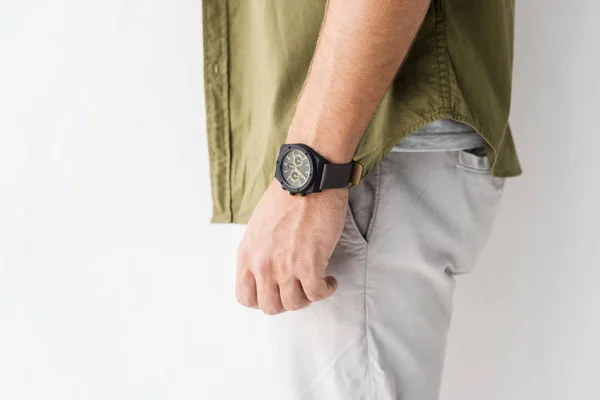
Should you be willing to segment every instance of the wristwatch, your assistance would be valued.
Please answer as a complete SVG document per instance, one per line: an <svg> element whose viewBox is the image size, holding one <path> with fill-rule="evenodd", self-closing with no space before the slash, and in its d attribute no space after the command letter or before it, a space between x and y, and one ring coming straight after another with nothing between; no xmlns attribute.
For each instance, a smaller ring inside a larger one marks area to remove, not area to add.
<svg viewBox="0 0 600 400"><path fill-rule="evenodd" d="M283 144L280 148L276 164L275 177L281 184L283 189L288 191L292 195L299 194L303 196L310 193L316 193L326 189L341 188L359 184L363 165L353 161L345 164L333 164L306 144Z"/></svg>

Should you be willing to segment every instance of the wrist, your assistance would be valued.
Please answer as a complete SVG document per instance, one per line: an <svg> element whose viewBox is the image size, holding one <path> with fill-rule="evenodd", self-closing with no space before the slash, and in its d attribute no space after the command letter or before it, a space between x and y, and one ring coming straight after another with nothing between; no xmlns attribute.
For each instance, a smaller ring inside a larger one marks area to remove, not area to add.
<svg viewBox="0 0 600 400"><path fill-rule="evenodd" d="M298 143L307 145L330 162L334 164L343 164L351 162L357 147L357 143L353 143L344 132L337 131L333 129L332 130L304 128L295 126L291 126L286 139L286 143Z"/></svg>

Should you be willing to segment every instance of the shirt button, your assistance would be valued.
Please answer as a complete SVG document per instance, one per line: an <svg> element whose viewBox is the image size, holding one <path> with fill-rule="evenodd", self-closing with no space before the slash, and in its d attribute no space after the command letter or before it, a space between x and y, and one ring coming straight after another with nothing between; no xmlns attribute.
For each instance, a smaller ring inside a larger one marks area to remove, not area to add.
<svg viewBox="0 0 600 400"><path fill-rule="evenodd" d="M216 76L219 72L219 68L217 63L216 62L213 66L213 71Z"/></svg>

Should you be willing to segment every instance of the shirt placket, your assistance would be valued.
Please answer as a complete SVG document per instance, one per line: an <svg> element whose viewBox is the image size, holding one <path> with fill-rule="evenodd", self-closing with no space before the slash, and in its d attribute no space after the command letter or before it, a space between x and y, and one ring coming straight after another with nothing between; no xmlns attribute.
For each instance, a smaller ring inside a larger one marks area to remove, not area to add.
<svg viewBox="0 0 600 400"><path fill-rule="evenodd" d="M228 46L228 16L227 12L228 2L224 0L203 0L203 31L204 61L205 94L208 144L210 161L213 208L213 218L222 222L231 222L232 215L231 204L231 139L229 115Z"/></svg>

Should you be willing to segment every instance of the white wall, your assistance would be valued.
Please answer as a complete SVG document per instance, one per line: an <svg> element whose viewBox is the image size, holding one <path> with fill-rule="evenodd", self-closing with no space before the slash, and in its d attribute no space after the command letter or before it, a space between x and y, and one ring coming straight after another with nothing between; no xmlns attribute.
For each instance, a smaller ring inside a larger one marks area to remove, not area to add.
<svg viewBox="0 0 600 400"><path fill-rule="evenodd" d="M236 305L233 294L235 250L243 229L238 226L209 225L210 201L202 83L201 0L129 0L26 2L4 0L0 2L0 399L146 399L268 399L261 361L261 317ZM599 3L592 0L575 2L533 0L518 2L514 103L512 120L526 175L510 182L495 231L477 272L459 281L444 387L444 400L599 399L600 338L600 263L597 254L600 219L600 166L598 124L600 106Z"/></svg>

